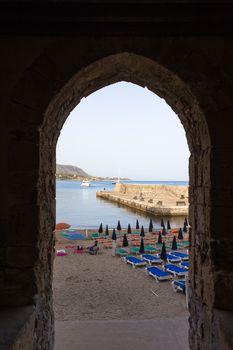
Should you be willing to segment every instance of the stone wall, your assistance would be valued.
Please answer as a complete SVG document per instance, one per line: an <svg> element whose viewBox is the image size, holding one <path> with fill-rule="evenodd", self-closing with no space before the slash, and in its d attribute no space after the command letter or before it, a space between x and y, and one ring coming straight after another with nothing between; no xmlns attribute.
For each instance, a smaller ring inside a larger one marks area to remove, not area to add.
<svg viewBox="0 0 233 350"><path fill-rule="evenodd" d="M101 88L122 80L134 83L147 88L164 99L178 115L185 129L191 155L189 163L190 186L189 191L189 218L192 226L190 256L191 297L190 302L190 349L217 350L233 348L231 332L229 326L233 310L233 276L232 272L233 242L231 227L233 192L233 177L232 154L233 150L232 121L233 71L232 67L233 45L232 37L184 36L183 29L180 36L158 35L153 25L152 31L145 36L137 16L133 19L139 32L131 31L119 32L118 22L112 23L110 15L109 24L115 27L115 34L95 36L95 32L88 32L84 35L70 36L28 36L29 30L22 37L16 32L12 38L1 36L0 96L1 136L0 141L1 187L0 218L0 304L15 310L20 306L33 306L35 311L33 325L33 349L53 349L53 330L54 324L52 306L53 232L55 220L55 155L56 143L63 125L69 114L82 98ZM90 28L82 25L81 29Z"/></svg>
<svg viewBox="0 0 233 350"><path fill-rule="evenodd" d="M156 216L188 216L188 186L157 185L147 185L131 184L117 183L114 191L98 191L96 194L97 196L141 211L149 213Z"/></svg>

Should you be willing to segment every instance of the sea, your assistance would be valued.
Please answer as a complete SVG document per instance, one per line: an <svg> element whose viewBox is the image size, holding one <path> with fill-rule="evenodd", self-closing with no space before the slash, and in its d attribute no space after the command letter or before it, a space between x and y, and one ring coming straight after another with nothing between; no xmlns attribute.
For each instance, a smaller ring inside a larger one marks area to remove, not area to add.
<svg viewBox="0 0 233 350"><path fill-rule="evenodd" d="M112 191L114 190L115 186L111 181L104 180L98 181L91 181L91 187L85 187L81 186L81 181L63 180L58 180L56 183L56 223L65 222L71 225L71 228L90 229L97 229L101 222L105 228L106 224L110 228L116 228L119 219L122 227L126 229L129 223L133 229L136 225L136 220L138 220L140 226L144 225L144 229L148 228L150 217L152 220L155 228L159 228L161 223L161 217L156 217L131 208L128 208L117 203L111 202L102 198L96 197L96 192L101 190ZM181 185L188 185L188 182L182 181L130 181L122 181L123 183L138 184L148 184ZM183 227L184 217L176 217L168 218L164 217L165 222L169 219L172 227Z"/></svg>

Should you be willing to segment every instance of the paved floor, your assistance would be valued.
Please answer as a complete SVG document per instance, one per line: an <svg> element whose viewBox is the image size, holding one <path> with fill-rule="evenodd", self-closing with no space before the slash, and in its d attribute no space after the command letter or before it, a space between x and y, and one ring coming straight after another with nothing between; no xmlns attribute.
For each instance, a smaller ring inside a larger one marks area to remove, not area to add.
<svg viewBox="0 0 233 350"><path fill-rule="evenodd" d="M55 350L106 350L180 350L188 350L188 317L178 317L171 319L141 320L140 321L132 320L117 320L77 321L57 321L55 327Z"/></svg>

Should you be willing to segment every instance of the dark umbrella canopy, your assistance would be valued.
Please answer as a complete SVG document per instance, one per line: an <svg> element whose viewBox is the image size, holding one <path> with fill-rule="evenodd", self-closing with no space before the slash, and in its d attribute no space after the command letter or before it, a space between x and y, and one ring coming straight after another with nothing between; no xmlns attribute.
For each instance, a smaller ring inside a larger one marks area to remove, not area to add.
<svg viewBox="0 0 233 350"><path fill-rule="evenodd" d="M124 235L122 245L122 247L127 247L129 245L128 242L126 235L125 233Z"/></svg>
<svg viewBox="0 0 233 350"><path fill-rule="evenodd" d="M145 251L144 250L144 242L143 238L141 238L141 242L139 250L139 251L142 255Z"/></svg>
<svg viewBox="0 0 233 350"><path fill-rule="evenodd" d="M160 231L159 233L158 240L158 244L162 244L162 236Z"/></svg>
<svg viewBox="0 0 233 350"><path fill-rule="evenodd" d="M162 260L166 261L167 260L167 256L166 251L165 243L163 242L162 248L160 256Z"/></svg>
<svg viewBox="0 0 233 350"><path fill-rule="evenodd" d="M171 229L170 222L168 219L167 224L167 230L170 230Z"/></svg>
<svg viewBox="0 0 233 350"><path fill-rule="evenodd" d="M102 223L101 223L98 230L99 233L103 233L103 227Z"/></svg>
<svg viewBox="0 0 233 350"><path fill-rule="evenodd" d="M161 220L161 227L165 227L163 217Z"/></svg>
<svg viewBox="0 0 233 350"><path fill-rule="evenodd" d="M108 235L109 235L108 225L106 225L105 234Z"/></svg>
<svg viewBox="0 0 233 350"><path fill-rule="evenodd" d="M137 218L136 223L136 228L138 231L139 227L139 222Z"/></svg>
<svg viewBox="0 0 233 350"><path fill-rule="evenodd" d="M112 240L117 240L116 231L115 233L115 229L114 227L112 234Z"/></svg>
<svg viewBox="0 0 233 350"><path fill-rule="evenodd" d="M184 224L186 226L188 226L188 222L187 217L185 217Z"/></svg>
<svg viewBox="0 0 233 350"><path fill-rule="evenodd" d="M167 233L165 227L166 226L163 226L162 233L162 235L166 235Z"/></svg>
<svg viewBox="0 0 233 350"><path fill-rule="evenodd" d="M129 223L128 226L127 233L130 234L131 234L132 230L131 232L131 227Z"/></svg>
<svg viewBox="0 0 233 350"><path fill-rule="evenodd" d="M172 250L177 250L177 247L176 236L173 237L172 246Z"/></svg>
<svg viewBox="0 0 233 350"><path fill-rule="evenodd" d="M188 232L187 226L185 224L183 227L183 232L186 233Z"/></svg>
<svg viewBox="0 0 233 350"><path fill-rule="evenodd" d="M153 224L152 219L150 219L149 228L149 232L152 232L153 230Z"/></svg>
<svg viewBox="0 0 233 350"><path fill-rule="evenodd" d="M144 227L142 225L141 228L140 236L143 237L145 236L144 229Z"/></svg>
<svg viewBox="0 0 233 350"><path fill-rule="evenodd" d="M178 239L183 240L183 235L182 228L180 228L179 231L178 235Z"/></svg>
<svg viewBox="0 0 233 350"><path fill-rule="evenodd" d="M121 231L122 228L121 227L120 220L118 220L117 229L119 231Z"/></svg>

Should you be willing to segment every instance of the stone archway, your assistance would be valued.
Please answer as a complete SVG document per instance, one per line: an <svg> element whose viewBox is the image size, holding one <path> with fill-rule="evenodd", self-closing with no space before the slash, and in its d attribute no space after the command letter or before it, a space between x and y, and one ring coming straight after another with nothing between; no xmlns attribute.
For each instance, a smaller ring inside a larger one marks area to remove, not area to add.
<svg viewBox="0 0 233 350"><path fill-rule="evenodd" d="M126 81L146 87L161 97L163 97L178 115L186 130L187 138L191 153L190 162L190 204L190 220L192 224L193 232L197 232L201 229L197 226L199 222L206 222L205 218L209 215L207 207L205 212L196 211L193 196L195 189L194 185L198 176L209 178L208 174L200 174L200 171L203 167L203 163L208 164L209 160L210 141L208 135L208 131L202 111L197 101L187 86L174 74L155 62L142 56L125 52L115 55L106 57L89 65L76 74L64 87L49 105L45 114L44 122L40 130L41 137L40 142L41 170L40 175L42 184L44 178L48 178L47 184L51 184L55 175L55 157L56 143L62 127L69 114L77 105L82 98L87 96L97 90L110 84L120 81ZM40 190L40 199L46 194L50 196L44 199L46 208L50 201L50 208L54 208L54 197L53 193L46 191L43 186ZM190 272L192 283L192 287L196 286L200 286L200 281L198 281L193 270L194 264L193 264ZM192 260L194 263L194 256L200 254L193 249L191 251ZM193 235L191 238L193 248L197 238ZM47 220L46 216L47 208L44 214L45 222L45 226ZM196 293L193 289L192 293Z"/></svg>
<svg viewBox="0 0 233 350"><path fill-rule="evenodd" d="M34 305L35 326L32 324L34 348L52 349L53 343L52 286L53 236L55 208L55 150L57 138L65 120L81 98L106 85L123 80L147 87L164 99L178 115L185 128L191 154L190 161L190 220L192 224L191 247L191 271L192 299L190 305L190 344L192 349L205 348L214 348L228 337L216 307L223 310L232 310L232 305L227 304L231 297L232 285L229 276L229 268L223 264L217 251L219 243L225 252L230 251L230 236L225 230L223 207L230 216L230 196L221 196L221 179L219 169L231 169L225 162L231 153L230 129L220 132L216 122L222 98L221 81L226 82L226 72L215 68L221 66L220 58L225 49L221 41L206 39L139 39L129 40L122 38L96 40L92 39L40 39L32 43L24 39L24 47L35 47L29 54L25 53L25 62L17 76L9 88L9 102L4 111L9 118L8 132L9 136L7 157L15 162L8 169L10 179L17 176L17 184L13 181L9 186L10 200L8 206L8 235L6 241L6 254L3 267L6 282L1 292L3 302L7 305ZM231 93L224 95L225 110L221 111L222 119L229 123L228 111L231 105ZM222 298L222 285L226 287L229 281L229 287L224 290L225 298ZM211 60L217 50L218 54L213 64ZM231 91L230 82L225 90ZM226 41L226 45L231 49L231 43ZM222 234L221 240L218 235L219 230ZM223 276L218 272L223 269ZM24 154L23 160L18 156Z"/></svg>

